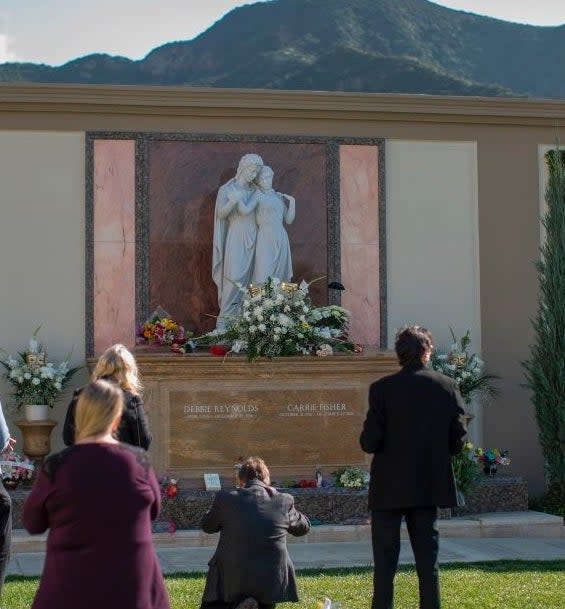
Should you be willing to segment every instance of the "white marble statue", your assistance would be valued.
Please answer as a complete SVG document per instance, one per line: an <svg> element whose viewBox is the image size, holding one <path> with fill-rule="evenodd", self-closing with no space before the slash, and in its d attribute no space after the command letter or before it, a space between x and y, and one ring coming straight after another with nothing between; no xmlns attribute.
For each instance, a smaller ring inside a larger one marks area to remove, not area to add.
<svg viewBox="0 0 565 609"><path fill-rule="evenodd" d="M255 216L258 229L256 241L254 267L252 277L252 284L264 284L269 277L276 277L285 282L290 282L293 274L290 245L287 232L283 223L291 224L295 217L295 200L292 196L276 192L273 188L272 184L274 173L270 167L263 166L256 179L258 189L252 196L247 207L255 211Z"/></svg>
<svg viewBox="0 0 565 609"><path fill-rule="evenodd" d="M241 301L241 293L236 284L249 285L252 281L257 231L256 216L248 206L250 198L257 191L254 181L263 165L261 157L256 154L246 154L240 160L235 177L220 187L216 200L214 226L212 275L218 289L219 314L217 320L217 329L224 329L230 318L238 314Z"/></svg>

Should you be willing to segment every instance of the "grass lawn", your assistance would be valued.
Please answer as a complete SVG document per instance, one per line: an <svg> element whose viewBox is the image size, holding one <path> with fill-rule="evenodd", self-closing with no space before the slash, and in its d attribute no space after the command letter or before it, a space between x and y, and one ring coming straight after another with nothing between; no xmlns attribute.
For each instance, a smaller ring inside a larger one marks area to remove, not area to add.
<svg viewBox="0 0 565 609"><path fill-rule="evenodd" d="M442 609L563 609L565 605L565 560L536 562L506 561L482 563L441 565ZM279 605L280 609L315 609L317 602L327 596L341 603L341 609L366 609L370 608L372 577L372 570L367 568L299 571L299 590L302 598L299 604ZM180 574L165 577L173 609L196 609L199 605L204 583L204 574ZM5 586L1 605L9 609L29 609L38 583L38 578L9 577ZM417 595L417 578L413 567L402 566L397 576L395 591L396 596L395 609L413 609L418 606Z"/></svg>

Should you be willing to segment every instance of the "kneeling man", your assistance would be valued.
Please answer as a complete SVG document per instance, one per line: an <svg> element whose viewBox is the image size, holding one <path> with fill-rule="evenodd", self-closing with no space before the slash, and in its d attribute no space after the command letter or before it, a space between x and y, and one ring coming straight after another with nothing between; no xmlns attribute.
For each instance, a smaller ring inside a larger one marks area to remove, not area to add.
<svg viewBox="0 0 565 609"><path fill-rule="evenodd" d="M278 602L297 602L298 598L294 568L287 550L286 539L288 533L297 536L305 535L310 529L309 519L294 507L294 499L290 494L278 492L270 486L270 473L264 461L257 457L250 457L243 463L238 475L242 487L229 492L223 491L218 492L211 508L202 519L201 526L205 533L221 532L216 552L210 561L201 609L265 609L273 607Z"/></svg>

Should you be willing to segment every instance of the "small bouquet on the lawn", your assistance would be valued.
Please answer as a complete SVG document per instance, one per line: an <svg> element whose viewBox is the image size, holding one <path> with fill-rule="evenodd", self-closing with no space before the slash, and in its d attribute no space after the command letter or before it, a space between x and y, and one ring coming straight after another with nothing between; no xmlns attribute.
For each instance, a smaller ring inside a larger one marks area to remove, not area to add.
<svg viewBox="0 0 565 609"><path fill-rule="evenodd" d="M161 491L164 497L166 497L170 499L174 499L177 495L179 490L178 484L178 480L168 475L164 475L159 481L161 487Z"/></svg>
<svg viewBox="0 0 565 609"><path fill-rule="evenodd" d="M333 474L335 486L353 489L366 489L370 480L370 474L358 467L347 467L334 471Z"/></svg>
<svg viewBox="0 0 565 609"><path fill-rule="evenodd" d="M317 307L313 306L309 293L309 284L303 280L300 284L283 282L276 277L269 277L262 286L244 286L237 284L241 294L242 306L240 314L225 320L225 329L216 329L194 340L199 345L221 345L227 347L227 352L232 353L246 352L250 361L260 357L271 357L316 354L323 357L337 351L353 352L356 346L347 338L347 330L350 314L347 310L336 305Z"/></svg>
<svg viewBox="0 0 565 609"><path fill-rule="evenodd" d="M169 346L184 345L191 334L185 330L183 326L172 318L169 314L159 306L148 319L146 322L138 326L137 335L137 344L144 344L160 346Z"/></svg>
<svg viewBox="0 0 565 609"><path fill-rule="evenodd" d="M7 452L0 455L0 466L2 473L2 478L15 481L28 480L32 478L35 467L34 463L29 459L15 452Z"/></svg>

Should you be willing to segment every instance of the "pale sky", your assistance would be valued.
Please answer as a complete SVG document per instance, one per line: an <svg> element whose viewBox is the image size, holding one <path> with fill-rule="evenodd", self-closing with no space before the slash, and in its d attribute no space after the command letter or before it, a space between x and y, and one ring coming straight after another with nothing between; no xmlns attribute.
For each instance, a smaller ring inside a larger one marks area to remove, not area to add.
<svg viewBox="0 0 565 609"><path fill-rule="evenodd" d="M161 44L178 40L189 40L201 33L233 8L257 1L231 0L0 0L0 62L13 61L44 63L58 65L87 54L99 52L139 59ZM549 26L565 24L565 0L436 0L436 4L515 22Z"/></svg>

